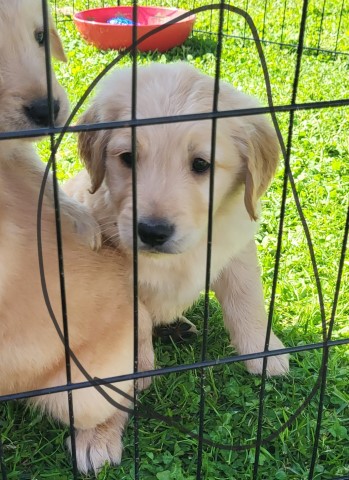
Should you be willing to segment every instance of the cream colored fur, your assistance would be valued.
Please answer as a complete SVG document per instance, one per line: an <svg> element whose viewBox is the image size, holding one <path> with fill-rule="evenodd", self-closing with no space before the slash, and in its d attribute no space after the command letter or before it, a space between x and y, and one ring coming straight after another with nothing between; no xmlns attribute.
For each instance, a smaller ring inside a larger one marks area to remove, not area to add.
<svg viewBox="0 0 349 480"><path fill-rule="evenodd" d="M37 211L43 172L40 161L28 140L0 140L0 395L67 384L64 347L55 329L44 300L38 261L37 232ZM125 261L116 250L92 251L76 233L76 224L94 225L86 210L63 194L61 198L64 264L70 348L91 377L103 378L133 372L133 358L134 332L132 291L128 286ZM44 55L34 39L34 30L42 25L41 0L0 0L0 71L1 75L0 96L0 131L35 128L24 117L23 104L45 94L45 68ZM96 471L106 462L120 463L122 448L121 436L127 415L109 402L94 387L73 391L78 467L83 473L92 468ZM51 182L49 178L44 200L42 218L42 243L46 284L53 311L61 330L63 329L56 233ZM139 370L153 368L153 353L151 339L151 319L143 304L139 304ZM60 393L33 398L32 403L41 407L55 418L65 423L69 422L67 393ZM59 97L63 108L58 120L61 124L67 115L67 104L64 92L53 77L53 90L55 98ZM52 52L63 59L64 55L57 33L51 26ZM104 391L115 401L130 408L132 403L122 395L104 386ZM87 380L72 359L72 382ZM114 384L124 392L133 395L133 381Z"/></svg>
<svg viewBox="0 0 349 480"><path fill-rule="evenodd" d="M36 129L41 128L25 114L25 110L33 101L47 97L47 84L44 46L40 46L35 39L35 32L43 32L42 0L0 0L0 132L7 132L21 130ZM100 229L93 218L86 209L73 200L68 198L62 191L61 201L65 214L70 217L82 239L93 248L99 249L101 240ZM56 121L56 125L62 125L67 118L69 111L69 106L66 94L51 72L53 99L60 102L60 108ZM61 61L66 61L66 57L58 34L50 17L50 26L49 35L52 54ZM27 169L40 177L44 174L44 164L38 160L34 151L28 154ZM18 140L1 141L0 147L3 160L12 161L11 153L13 149L17 147ZM52 180L47 185L47 195L52 198ZM32 148L27 146L26 151Z"/></svg>
<svg viewBox="0 0 349 480"><path fill-rule="evenodd" d="M138 230L141 222L164 221L173 227L174 232L163 245L151 247L138 238L139 254L139 296L150 311L154 324L168 323L177 317L197 299L205 281L209 187L209 171L199 174L193 171L193 162L197 157L210 162L212 121L205 120L137 127L137 166ZM258 228L259 200L272 178L278 162L279 149L275 132L265 117L260 115L221 119L217 121L217 138L216 142L211 285L222 306L225 324L230 333L232 343L241 355L264 351L267 320L254 239L254 235ZM122 249L131 266L132 248L132 199L131 170L123 160L125 152L131 152L131 130L127 128L81 133L79 140L80 152L87 168L66 184L64 191L90 208L101 225L106 243ZM185 114L211 112L213 103L214 80L183 63L168 65L154 65L138 68L137 81L137 119ZM105 80L90 107L81 119L81 123L130 120L131 116L131 69L124 69L116 72ZM218 110L238 109L258 106L256 101L221 81ZM266 369L269 375L285 374L288 370L288 356L283 355L269 357ZM257 359L246 362L248 370L253 373L261 373L263 360ZM283 348L281 341L271 332L269 350Z"/></svg>

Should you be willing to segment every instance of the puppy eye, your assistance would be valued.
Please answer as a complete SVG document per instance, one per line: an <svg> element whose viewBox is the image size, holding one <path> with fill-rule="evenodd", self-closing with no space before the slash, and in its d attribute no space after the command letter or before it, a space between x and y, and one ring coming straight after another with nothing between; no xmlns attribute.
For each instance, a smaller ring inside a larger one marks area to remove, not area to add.
<svg viewBox="0 0 349 480"><path fill-rule="evenodd" d="M133 158L132 152L123 152L125 153L121 153L119 156L121 160L127 168L132 168L132 156Z"/></svg>
<svg viewBox="0 0 349 480"><path fill-rule="evenodd" d="M192 162L192 171L194 171L196 173L203 173L207 171L210 167L210 163L205 160L201 158L195 158Z"/></svg>
<svg viewBox="0 0 349 480"><path fill-rule="evenodd" d="M42 30L36 30L34 33L34 35L35 39L39 46L43 46L45 42L45 38L44 31Z"/></svg>

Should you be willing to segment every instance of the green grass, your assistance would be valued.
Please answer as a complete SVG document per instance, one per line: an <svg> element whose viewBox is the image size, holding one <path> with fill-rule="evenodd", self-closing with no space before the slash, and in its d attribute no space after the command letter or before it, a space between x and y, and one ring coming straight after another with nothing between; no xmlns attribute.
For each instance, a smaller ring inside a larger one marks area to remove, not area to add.
<svg viewBox="0 0 349 480"><path fill-rule="evenodd" d="M349 193L348 140L349 119L348 107L296 112L291 165L300 199L311 233L324 296L326 319L330 318ZM316 287L305 237L290 189L287 198L285 226L273 328L288 347L322 341L322 333ZM10 403L1 407L0 427L9 479L72 479L69 457L64 446L67 430L19 403ZM226 444L248 444L256 439L260 379L247 374L241 363L207 369L206 377L205 433L211 440ZM349 347L344 346L331 349L315 480L328 480L336 476L349 475ZM179 431L144 414L140 419L141 480L192 480L196 478L197 442ZM307 479L315 431L319 396L317 392L310 404L280 436L262 448L258 479ZM267 380L264 406L263 438L280 427L304 401L315 384L321 363L322 353L315 350L292 355L290 374L285 378ZM193 371L156 378L151 387L142 397L142 405L173 419L197 433L199 405L199 372ZM59 26L69 58L68 65L55 65L59 78L68 91L73 106L92 80L115 56L115 52L101 52L83 42L72 24L59 15ZM298 103L348 98L349 57L308 54L303 57L299 88ZM259 97L263 104L267 103L264 80L254 44L237 40L226 40L223 47L222 76L236 87ZM283 172L282 163L276 178L264 199L263 223L257 236L268 308L274 268ZM252 478L254 451L228 452L204 446L202 479L211 480L247 480ZM165 54L140 54L138 62L184 60L213 75L215 66L215 36L196 34L185 45ZM290 102L296 55L294 49L264 46L276 105ZM196 341L186 346L156 344L157 367L163 367L200 361L202 335ZM222 358L234 354L223 327L220 307L212 296L208 349L208 359ZM124 437L125 449L121 466L116 468L105 467L97 479L133 479L133 430L131 421ZM333 335L334 339L349 338L349 300L347 290L349 279L349 264L346 260ZM58 152L59 178L64 181L82 168L77 159L75 136L69 135ZM340 1L327 1L323 41L325 48L333 47ZM284 6L281 2L269 2L265 38L276 41L281 35L279 17ZM296 41L301 9L300 1L288 2L284 41ZM307 44L315 46L322 4L310 4ZM204 30L217 28L217 17L206 14L198 17L197 29ZM261 32L263 22L263 2L250 2L250 10ZM348 50L348 10L343 15L339 47ZM187 315L202 328L203 302L199 301ZM230 13L226 31L237 33L243 29L242 21ZM289 113L277 115L285 140L288 130ZM47 142L41 142L40 153L45 160L49 155ZM87 2L75 1L76 9L84 8ZM58 7L69 5L68 0L57 1ZM125 57L119 65L130 64L130 57ZM190 8L193 1L179 3Z"/></svg>

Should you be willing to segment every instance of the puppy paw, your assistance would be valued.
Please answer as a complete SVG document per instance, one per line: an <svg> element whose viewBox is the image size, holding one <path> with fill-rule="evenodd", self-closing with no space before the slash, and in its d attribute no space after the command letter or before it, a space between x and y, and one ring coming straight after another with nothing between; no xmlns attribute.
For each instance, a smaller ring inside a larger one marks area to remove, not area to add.
<svg viewBox="0 0 349 480"><path fill-rule="evenodd" d="M97 474L104 464L116 465L120 464L122 455L122 440L121 438L124 424L126 420L126 416L123 412L119 412L110 420L94 428L85 430L79 429L75 433L76 453L77 467L80 472L85 474L92 470ZM71 438L67 438L67 445L71 453Z"/></svg>
<svg viewBox="0 0 349 480"><path fill-rule="evenodd" d="M84 244L88 245L93 250L100 250L102 243L102 236L100 226L86 207L73 199L67 198L63 202L63 210L66 215L74 227L75 232L79 235Z"/></svg>
<svg viewBox="0 0 349 480"><path fill-rule="evenodd" d="M188 343L192 341L197 336L198 332L196 326L185 317L181 316L174 321L170 324L164 325L159 325L154 328L153 334L155 338L160 338L162 342L169 343L172 341L177 344L184 343Z"/></svg>
<svg viewBox="0 0 349 480"><path fill-rule="evenodd" d="M267 362L267 367L266 371L268 376L277 376L286 375L289 371L289 360L288 355L280 355L276 356L268 357ZM249 373L261 375L263 370L263 359L252 360L246 361L246 366Z"/></svg>
<svg viewBox="0 0 349 480"><path fill-rule="evenodd" d="M138 368L139 372L153 370L154 368L154 353L152 345L145 342L141 342L139 346L139 357ZM152 381L152 377L144 377L137 380L136 384L139 391L144 390L150 386Z"/></svg>
<svg viewBox="0 0 349 480"><path fill-rule="evenodd" d="M287 354L281 355L271 356L267 358L267 366L266 371L268 376L277 376L286 375L289 371L289 355ZM263 358L258 358L258 359L246 361L246 366L249 373L254 374L262 374L263 370ZM272 333L270 338L269 347L270 351L284 348L284 346L280 340ZM260 352L264 350L264 338L262 343L262 340L259 346L256 345L246 353Z"/></svg>
<svg viewBox="0 0 349 480"><path fill-rule="evenodd" d="M150 387L150 386L152 382L152 377L142 377L144 378L139 378L136 382L136 387L138 392L140 392Z"/></svg>
<svg viewBox="0 0 349 480"><path fill-rule="evenodd" d="M102 242L102 237L100 227L96 220L87 212L85 217L85 215L77 221L75 219L75 231L91 249L97 251L101 248Z"/></svg>

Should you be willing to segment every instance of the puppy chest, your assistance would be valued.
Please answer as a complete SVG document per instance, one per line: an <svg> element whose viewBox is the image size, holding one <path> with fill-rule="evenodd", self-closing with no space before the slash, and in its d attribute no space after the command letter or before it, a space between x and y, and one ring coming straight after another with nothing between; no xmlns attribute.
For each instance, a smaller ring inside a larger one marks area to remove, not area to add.
<svg viewBox="0 0 349 480"><path fill-rule="evenodd" d="M196 301L201 291L204 287L204 276L205 270L200 271L187 269L183 268L180 272L176 269L168 269L159 267L147 272L141 269L139 273L139 293L140 297L150 312L155 323L170 323L175 318L180 315Z"/></svg>

